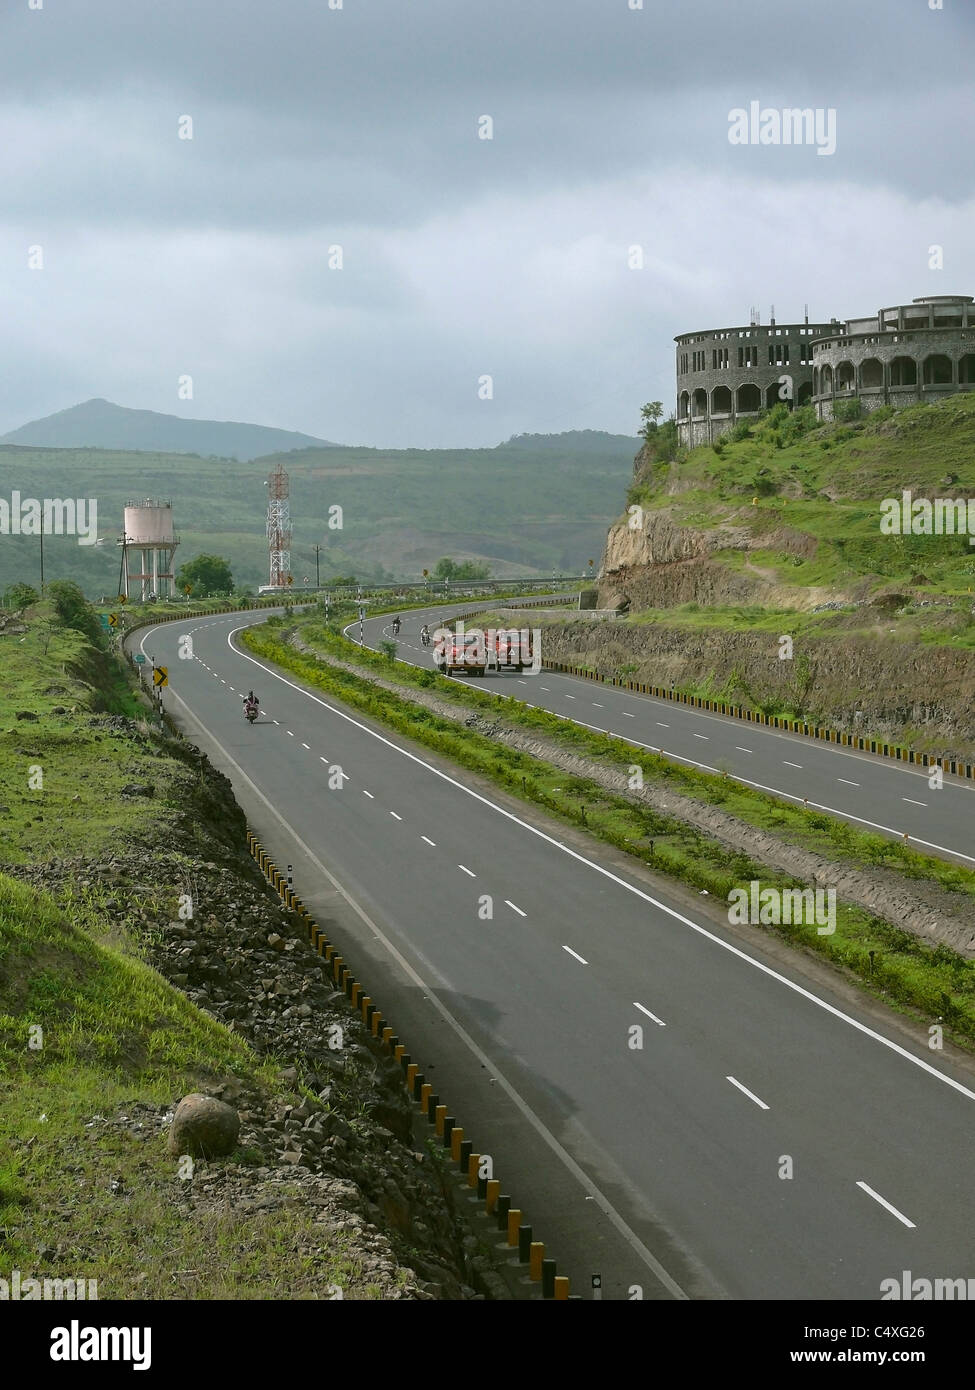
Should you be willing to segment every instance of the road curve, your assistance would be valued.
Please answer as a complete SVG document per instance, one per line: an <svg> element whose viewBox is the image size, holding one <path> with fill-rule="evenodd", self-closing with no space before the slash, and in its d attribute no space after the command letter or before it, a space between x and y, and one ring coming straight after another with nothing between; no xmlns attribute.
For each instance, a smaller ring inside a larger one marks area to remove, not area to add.
<svg viewBox="0 0 975 1390"><path fill-rule="evenodd" d="M900 840L906 832L915 847L975 867L975 786L946 773L941 790L929 787L929 771L817 740L550 671L535 674L507 672L466 679L494 693L506 694L601 732L610 733L707 771L727 771L746 785L834 814L860 827ZM433 624L446 615L471 611L472 603L406 613L398 643L398 656L414 664L433 667L431 649L421 647L418 634L421 623ZM389 617L365 620L364 644L376 648L380 640L390 638ZM352 640L358 640L358 622L345 629Z"/></svg>
<svg viewBox="0 0 975 1390"><path fill-rule="evenodd" d="M975 1113L975 1086L969 1064L931 1052L899 1022L833 988L826 973L699 913L690 894L659 886L636 865L542 817L238 648L234 633L265 614L197 618L142 630L130 642L170 668L169 708L230 777L250 818L281 857L294 861L303 898L337 915L373 992L421 1058L436 1058L438 1083L498 1139L494 1154L577 1290L599 1268L609 1297L683 1297L877 1299L882 1281L908 1269L931 1278L971 1276L974 1199L967 1173ZM262 717L253 729L241 718L240 699L251 686L261 695ZM184 635L193 637L192 658L177 655Z"/></svg>

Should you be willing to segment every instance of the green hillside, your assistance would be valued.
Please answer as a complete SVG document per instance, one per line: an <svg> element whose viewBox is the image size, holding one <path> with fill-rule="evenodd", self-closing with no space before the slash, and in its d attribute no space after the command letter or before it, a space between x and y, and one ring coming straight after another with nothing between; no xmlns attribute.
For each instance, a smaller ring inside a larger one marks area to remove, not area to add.
<svg viewBox="0 0 975 1390"><path fill-rule="evenodd" d="M79 547L72 538L45 537L46 578L73 577L91 596L114 591L120 561L115 545L126 499L148 496L171 498L181 544L177 564L203 550L228 556L237 582L252 587L266 581L265 477L278 460L290 471L293 528L292 565L299 584L306 573L315 582L315 543L321 545L321 578L353 571L361 578L417 577L444 555L488 562L494 576L548 574L554 569L579 573L599 553L617 498L632 476L637 439L588 431L557 436L522 436L490 450L404 450L334 447L307 449L240 463L182 454L0 446L0 498L8 499L16 488L25 497L97 497L100 547ZM40 547L36 537L1 536L0 541L0 590L18 578L37 583ZM343 529L328 529L329 508L341 506Z"/></svg>
<svg viewBox="0 0 975 1390"><path fill-rule="evenodd" d="M904 589L906 597L966 595L975 587L975 550L966 535L898 535L881 533L881 502L910 490L914 498L975 498L975 395L965 394L931 405L918 405L896 413L885 409L854 423L818 426L811 411L775 409L736 440L734 434L670 462L657 461L645 450L626 501L652 514L665 510L672 523L698 532L725 527L729 545L712 535L707 559L741 574L753 574L759 602L763 588L776 590L822 588L834 590L837 600L862 601L885 590Z"/></svg>

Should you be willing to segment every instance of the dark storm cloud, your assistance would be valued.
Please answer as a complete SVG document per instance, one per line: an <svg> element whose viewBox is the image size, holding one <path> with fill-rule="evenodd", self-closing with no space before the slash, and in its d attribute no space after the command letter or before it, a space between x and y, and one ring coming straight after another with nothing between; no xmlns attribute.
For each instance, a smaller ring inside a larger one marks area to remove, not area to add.
<svg viewBox="0 0 975 1390"><path fill-rule="evenodd" d="M0 394L2 428L91 395L198 415L243 416L350 440L406 443L493 442L516 430L592 425L632 431L642 399L673 397L671 334L743 317L752 301L842 316L935 288L969 289L961 270L971 252L969 122L973 21L959 0L934 13L924 0L734 0L646 0L642 12L616 0L346 0L340 12L321 0L46 1L39 12L16 0L0 18L0 169L4 190L0 245L10 309ZM758 100L765 106L835 107L837 152L729 145L728 110ZM945 242L953 284L941 286L925 269L928 244ZM498 373L495 401L478 402L472 383L484 372ZM194 374L194 402L174 398L179 373ZM626 248L644 245L646 270L627 271ZM27 246L44 247L45 271L26 271ZM475 121L486 113L495 121L494 140L477 140ZM343 245L345 269L328 270L328 247ZM177 139L177 120L191 115L194 140Z"/></svg>

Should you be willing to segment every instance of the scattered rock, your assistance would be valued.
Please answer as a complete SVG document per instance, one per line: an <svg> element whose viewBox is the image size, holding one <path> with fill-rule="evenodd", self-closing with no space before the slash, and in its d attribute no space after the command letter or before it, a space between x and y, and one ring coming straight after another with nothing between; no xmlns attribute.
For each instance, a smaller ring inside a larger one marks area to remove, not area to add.
<svg viewBox="0 0 975 1390"><path fill-rule="evenodd" d="M188 1154L195 1157L210 1158L227 1154L233 1151L237 1143L240 1127L238 1114L233 1107L213 1098L196 1093L184 1097L178 1106L174 1115L167 1146L170 1152L179 1155Z"/></svg>

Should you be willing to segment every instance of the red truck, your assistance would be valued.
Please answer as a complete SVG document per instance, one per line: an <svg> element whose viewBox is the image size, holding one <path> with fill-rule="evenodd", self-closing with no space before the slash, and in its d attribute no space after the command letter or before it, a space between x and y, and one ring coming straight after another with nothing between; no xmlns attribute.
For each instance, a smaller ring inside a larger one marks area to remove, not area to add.
<svg viewBox="0 0 975 1390"><path fill-rule="evenodd" d="M485 676L487 660L483 635L477 632L455 633L447 632L439 636L434 649L434 663L440 673L448 675L455 671L474 676Z"/></svg>
<svg viewBox="0 0 975 1390"><path fill-rule="evenodd" d="M530 630L507 629L497 631L494 637L494 663L498 670L509 669L519 672L527 668L533 668L533 651Z"/></svg>

